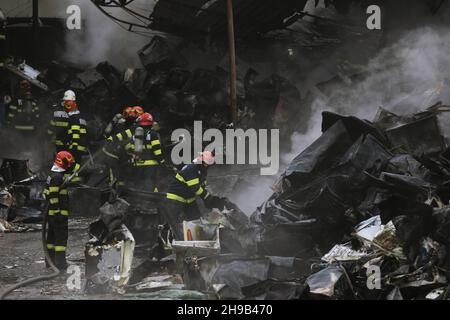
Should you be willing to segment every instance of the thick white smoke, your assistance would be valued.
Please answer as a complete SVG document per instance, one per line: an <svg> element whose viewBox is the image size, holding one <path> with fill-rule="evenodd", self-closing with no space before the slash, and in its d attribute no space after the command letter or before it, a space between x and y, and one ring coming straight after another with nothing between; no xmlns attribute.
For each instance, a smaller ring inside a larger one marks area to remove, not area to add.
<svg viewBox="0 0 450 320"><path fill-rule="evenodd" d="M326 95L322 94L316 96L311 105L312 112L307 128L301 128L291 136L292 148L290 152L281 155L280 175L290 161L321 135L321 112L330 111L345 115L353 115L364 119L373 120L380 106L397 114L410 114L423 110L438 101L449 104L450 91L448 78L450 74L450 28L438 27L425 27L408 32L396 42L381 51L372 58L364 68L365 78L360 81L355 81L351 84L340 83L328 88ZM246 190L233 199L238 204L250 212L271 194L270 185L277 177L261 177L253 187ZM446 124L450 124L450 117L443 115L441 119L441 128L444 133L450 132Z"/></svg>
<svg viewBox="0 0 450 320"><path fill-rule="evenodd" d="M39 0L39 15L42 17L57 17L62 19L66 19L70 16L66 11L69 6L76 5L80 7L83 24L81 32L75 31L68 31L66 39L66 51L62 59L79 64L91 66L98 64L99 62L107 60L117 67L123 69L127 67L136 67L141 66L137 55L137 51L150 41L152 35L143 36L125 30L106 16L89 0ZM32 0L0 0L0 6L5 13L12 17L30 17L32 12ZM130 6L131 9L135 9L140 13L147 16L150 15L157 0L135 0ZM141 23L129 14L120 9L107 9L117 17L129 21L137 22Z"/></svg>
<svg viewBox="0 0 450 320"><path fill-rule="evenodd" d="M79 5L81 9L83 21L85 22L83 34L75 32L68 32L67 39L67 49L64 58L69 61L90 65L94 65L101 61L107 60L115 66L122 69L129 67L139 67L140 63L136 52L151 40L151 35L145 36L126 31L98 10L90 1L73 0L69 3ZM150 14L156 1L140 0L135 0L130 8L138 8L140 13ZM119 9L109 9L108 11L112 13L117 17L125 20L141 23L124 11Z"/></svg>
<svg viewBox="0 0 450 320"><path fill-rule="evenodd" d="M293 149L289 154L284 155L283 159L288 162L320 135L321 111L331 111L346 115L351 115L366 119L373 120L379 106L398 114L410 114L425 109L441 99L445 103L449 103L448 99L450 91L448 80L450 73L450 28L438 27L425 27L409 32L393 44L379 52L365 67L365 76L364 80L350 84L336 84L327 91L327 97L317 97L312 104L313 113L305 134L295 133L291 137Z"/></svg>

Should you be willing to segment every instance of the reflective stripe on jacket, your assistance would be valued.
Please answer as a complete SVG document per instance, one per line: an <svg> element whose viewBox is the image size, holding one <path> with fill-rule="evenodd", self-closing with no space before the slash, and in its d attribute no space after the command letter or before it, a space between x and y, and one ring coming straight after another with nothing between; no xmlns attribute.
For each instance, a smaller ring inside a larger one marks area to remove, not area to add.
<svg viewBox="0 0 450 320"><path fill-rule="evenodd" d="M209 196L209 192L206 189L206 181L207 173L206 168L199 164L190 164L183 167L175 176L170 183L168 188L167 195L167 199L174 200L185 203L190 203L194 201L197 196L205 199Z"/></svg>

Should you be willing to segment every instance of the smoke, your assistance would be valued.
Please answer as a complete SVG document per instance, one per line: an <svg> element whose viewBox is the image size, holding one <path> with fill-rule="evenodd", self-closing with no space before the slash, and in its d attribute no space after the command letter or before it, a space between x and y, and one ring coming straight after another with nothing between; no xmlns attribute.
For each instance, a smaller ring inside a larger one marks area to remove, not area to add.
<svg viewBox="0 0 450 320"><path fill-rule="evenodd" d="M107 60L118 68L135 67L141 66L136 52L151 40L152 35L145 36L131 32L126 31L106 16L93 4L89 1L71 1L71 4L76 4L80 6L83 21L85 22L82 32L67 32L67 47L62 59L85 65L94 65L101 61ZM136 0L130 8L138 9L138 12L149 15L153 8L155 1ZM118 18L142 24L125 11L119 9L109 9L108 11Z"/></svg>
<svg viewBox="0 0 450 320"><path fill-rule="evenodd" d="M70 16L66 11L69 6L76 5L80 7L83 24L81 31L68 29L66 39L66 49L61 58L70 62L83 65L93 66L106 59L119 68L134 67L140 66L140 62L136 52L151 40L152 34L141 35L125 30L106 16L89 0L39 0L39 16L44 17L55 17L66 19ZM0 0L0 6L5 13L12 17L31 17L32 0L15 1L11 0ZM145 16L149 16L153 10L156 0L136 0L128 7ZM106 10L118 18L141 24L141 22L120 8ZM144 29L136 29L142 31Z"/></svg>
<svg viewBox="0 0 450 320"><path fill-rule="evenodd" d="M440 100L447 104L449 93L450 55L446 54L450 51L450 28L440 27L424 27L408 32L393 44L383 49L364 66L364 78L360 81L354 81L350 84L342 83L327 86L326 92L316 96L310 108L314 110L305 133L294 133L291 138L293 148L291 152L283 156L284 162L289 161L321 135L321 112L326 111L336 112L345 115L351 115L369 120L373 120L380 107L401 115L411 114L425 109Z"/></svg>
<svg viewBox="0 0 450 320"><path fill-rule="evenodd" d="M322 91L317 87L312 87L311 92L314 96L310 107L313 111L307 124L306 128L300 128L291 136L292 150L281 155L280 175L284 171L289 162L321 135L321 112L330 111L345 115L350 115L369 120L373 120L380 106L399 115L407 115L421 111L439 101L448 104L450 96L449 84L450 66L450 28L442 27L424 27L407 32L399 39L377 53L362 68L363 78L348 83L332 81L329 85L321 86ZM271 195L270 187L278 176L255 178L253 186L247 188L233 199L239 205L246 209L245 212L251 212ZM440 116L441 128L444 134L450 135L450 117L444 114Z"/></svg>

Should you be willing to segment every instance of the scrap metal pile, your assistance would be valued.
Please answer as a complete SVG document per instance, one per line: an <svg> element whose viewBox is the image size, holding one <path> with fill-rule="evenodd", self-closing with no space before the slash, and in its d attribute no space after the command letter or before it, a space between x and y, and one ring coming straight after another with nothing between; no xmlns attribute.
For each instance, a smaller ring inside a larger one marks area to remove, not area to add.
<svg viewBox="0 0 450 320"><path fill-rule="evenodd" d="M161 254L162 259L146 261L127 274L127 295L151 291L176 292L195 298L244 299L448 299L450 257L447 253L450 245L450 188L450 160L446 140L440 129L449 107L438 104L423 112L408 116L398 116L381 108L373 122L324 112L322 126L323 134L294 159L274 188L276 192L249 217L229 202L222 210L214 209L199 220L183 222L184 241L171 241L160 234L160 241L166 249Z"/></svg>
<svg viewBox="0 0 450 320"><path fill-rule="evenodd" d="M40 79L48 85L50 92L41 98L47 105L51 106L64 88L70 87L76 92L80 107L89 124L89 132L94 140L102 139L103 130L116 113L121 112L125 105L142 105L157 118L161 128L161 136L170 136L171 131L176 128L192 128L194 120L203 122L204 128L214 128L225 129L231 121L228 105L228 72L219 66L215 69L199 68L190 68L185 57L179 51L179 42L156 36L137 53L143 66L139 68L129 68L121 72L108 62L103 62L92 68L85 69L67 63L53 62L41 73ZM273 127L272 117L281 100L290 101L286 96L295 96L297 100L291 104L299 103L300 97L296 88L287 80L277 75L264 79L257 79L257 72L248 66L242 66L242 75L239 79L239 101L241 126Z"/></svg>
<svg viewBox="0 0 450 320"><path fill-rule="evenodd" d="M222 298L347 299L448 299L450 258L448 254L450 237L450 190L448 186L450 175L450 161L447 144L439 125L449 108L438 103L426 111L409 116L398 116L380 108L374 122L323 112L322 135L294 159L275 187L277 192L251 216L248 225L236 230L232 238L235 245L247 253L247 258L236 258L225 255L210 256L190 261L189 283L198 276L207 287L215 289Z"/></svg>

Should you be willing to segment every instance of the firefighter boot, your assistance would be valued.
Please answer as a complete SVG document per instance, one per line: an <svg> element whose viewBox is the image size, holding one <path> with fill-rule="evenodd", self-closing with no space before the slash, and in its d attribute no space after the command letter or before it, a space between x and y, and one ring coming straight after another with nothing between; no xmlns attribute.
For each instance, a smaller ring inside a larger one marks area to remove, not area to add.
<svg viewBox="0 0 450 320"><path fill-rule="evenodd" d="M55 252L55 263L56 267L60 270L66 270L68 266L67 263L66 259L66 255L65 251L60 251L62 252Z"/></svg>

